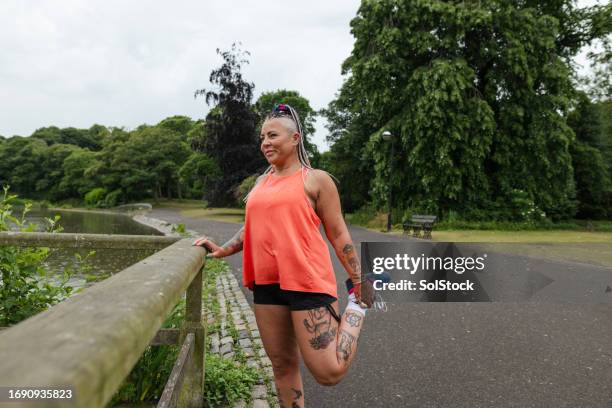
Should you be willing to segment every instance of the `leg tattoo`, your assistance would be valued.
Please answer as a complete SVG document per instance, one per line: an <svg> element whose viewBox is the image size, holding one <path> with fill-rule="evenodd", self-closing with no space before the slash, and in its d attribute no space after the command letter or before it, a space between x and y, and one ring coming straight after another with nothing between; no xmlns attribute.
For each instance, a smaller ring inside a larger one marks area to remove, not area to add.
<svg viewBox="0 0 612 408"><path fill-rule="evenodd" d="M326 348L331 342L335 340L336 334L336 329L332 325L331 315L325 307L321 307L316 309L308 310L308 318L303 320L304 325L308 332L313 335L313 338L309 340L311 347L317 350Z"/></svg>
<svg viewBox="0 0 612 408"><path fill-rule="evenodd" d="M296 390L298 389L291 388L294 393L295 393L294 400L292 403L292 408L300 408L299 404L296 401L300 399L301 398L303 394L301 390Z"/></svg>
<svg viewBox="0 0 612 408"><path fill-rule="evenodd" d="M298 400L303 395L302 391L297 389L291 388L294 393L295 393L294 400Z"/></svg>
<svg viewBox="0 0 612 408"><path fill-rule="evenodd" d="M363 316L357 313L350 311L346 311L345 314L345 321L352 327L359 327L363 318Z"/></svg>
<svg viewBox="0 0 612 408"><path fill-rule="evenodd" d="M356 338L345 330L342 329L340 338L337 347L337 353L340 353L344 361L348 361L351 355L352 350L351 349L354 343Z"/></svg>

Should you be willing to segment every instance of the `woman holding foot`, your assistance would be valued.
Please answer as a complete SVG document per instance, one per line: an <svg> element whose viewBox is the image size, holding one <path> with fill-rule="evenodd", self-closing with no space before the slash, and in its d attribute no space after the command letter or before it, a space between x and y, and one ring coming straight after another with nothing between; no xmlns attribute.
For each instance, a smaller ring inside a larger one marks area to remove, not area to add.
<svg viewBox="0 0 612 408"><path fill-rule="evenodd" d="M373 304L373 289L368 280L362 280L359 258L341 213L340 199L334 182L326 172L311 168L304 146L301 123L293 107L281 104L276 106L263 123L260 137L262 151L270 165L247 196L245 224L232 239L221 247L204 237L197 239L195 244L207 247L215 258L225 257L243 249L243 284L253 291L255 315L264 347L272 363L279 399L284 407L305 407L305 399L299 368L300 355L317 382L324 385L336 385L345 376L354 357L367 308ZM350 293L348 305L341 318L338 309L336 281L328 248L319 231L320 223L324 226L326 235L349 276L347 287Z"/></svg>

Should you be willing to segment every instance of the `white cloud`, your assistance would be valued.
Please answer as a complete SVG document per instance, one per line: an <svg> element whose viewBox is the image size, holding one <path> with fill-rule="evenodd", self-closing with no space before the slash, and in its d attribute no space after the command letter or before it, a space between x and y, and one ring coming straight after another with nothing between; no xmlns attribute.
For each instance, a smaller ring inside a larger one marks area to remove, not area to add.
<svg viewBox="0 0 612 408"><path fill-rule="evenodd" d="M172 3L164 1L30 1L11 0L0 3L0 97L3 103L0 113L0 134L7 136L15 134L29 135L37 128L50 125L88 127L94 123L132 128L142 123L155 123L172 114L183 114L196 118L203 117L208 109L203 99L193 99L194 90L210 86L208 79L211 70L219 65L222 59L214 53L216 48L228 49L233 42L240 41L251 54L250 63L244 70L246 79L255 83L256 97L262 92L282 88L295 89L307 97L315 109L326 106L341 83L340 64L350 53L353 41L348 24L358 9L359 1L328 2L318 0L304 3L220 2L185 1ZM325 133L318 132L316 140L321 146Z"/></svg>
<svg viewBox="0 0 612 408"><path fill-rule="evenodd" d="M341 85L340 64L351 52L353 41L349 24L360 4L358 0L271 3L247 0L226 2L189 1L173 2L163 1L39 0L35 1L3 0L0 4L0 133L6 137L14 134L29 135L37 128L50 125L88 127L95 123L132 128L144 123L155 123L168 116L178 113L201 119L208 110L203 99L193 99L194 90L209 86L209 73L222 62L215 52L216 48L228 49L233 42L240 41L251 54L250 63L244 70L246 79L255 83L256 97L263 92L283 88L296 90L309 99L315 110L327 106ZM314 141L325 150L323 122L319 120ZM583 0L579 5L594 4L594 0Z"/></svg>

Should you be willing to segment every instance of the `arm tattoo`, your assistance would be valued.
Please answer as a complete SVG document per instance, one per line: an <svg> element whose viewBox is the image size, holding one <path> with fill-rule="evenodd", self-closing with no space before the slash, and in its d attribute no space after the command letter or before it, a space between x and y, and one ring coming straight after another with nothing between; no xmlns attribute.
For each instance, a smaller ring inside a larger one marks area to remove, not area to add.
<svg viewBox="0 0 612 408"><path fill-rule="evenodd" d="M347 243L344 247L342 251L346 258L347 262L352 270L349 273L353 281L361 281L361 272L360 263L355 253L353 245Z"/></svg>
<svg viewBox="0 0 612 408"><path fill-rule="evenodd" d="M339 353L344 361L348 361L351 355L352 351L352 347L355 342L355 337L343 329L341 332L339 341L337 347L337 353Z"/></svg>
<svg viewBox="0 0 612 408"><path fill-rule="evenodd" d="M242 227L229 241L225 243L222 247L229 250L231 254L233 254L242 250L243 248L243 241L241 237L241 235L244 231L244 227Z"/></svg>
<svg viewBox="0 0 612 408"><path fill-rule="evenodd" d="M345 321L352 327L359 327L363 318L364 317L359 314L351 311L347 311L346 313L345 311Z"/></svg>
<svg viewBox="0 0 612 408"><path fill-rule="evenodd" d="M308 318L303 321L304 326L309 333L313 335L313 338L309 340L311 347L316 350L325 349L331 342L335 340L336 334L336 328L332 326L332 318L328 310L324 306L316 309L308 310Z"/></svg>

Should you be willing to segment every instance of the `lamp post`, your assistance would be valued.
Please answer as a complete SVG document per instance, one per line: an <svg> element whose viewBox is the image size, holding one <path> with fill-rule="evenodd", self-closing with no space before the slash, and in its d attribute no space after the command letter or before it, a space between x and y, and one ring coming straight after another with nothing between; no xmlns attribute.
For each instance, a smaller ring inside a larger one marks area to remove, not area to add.
<svg viewBox="0 0 612 408"><path fill-rule="evenodd" d="M390 170L389 183L388 211L387 226L387 231L388 233L391 229L392 224L391 219L391 214L393 202L392 199L393 198L392 193L392 184L391 180L393 171L394 147L394 136L388 131L384 131L382 134L383 140L392 142L391 143Z"/></svg>

